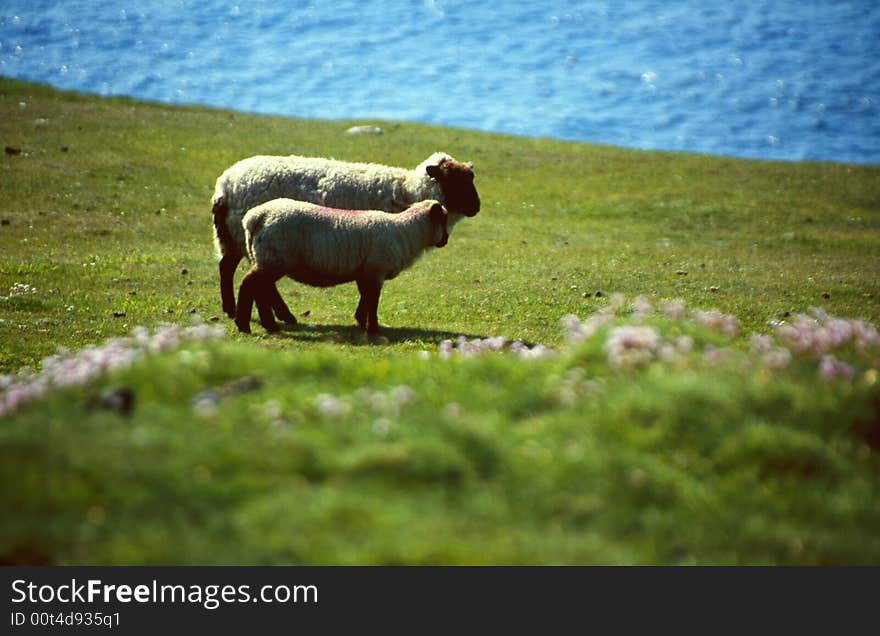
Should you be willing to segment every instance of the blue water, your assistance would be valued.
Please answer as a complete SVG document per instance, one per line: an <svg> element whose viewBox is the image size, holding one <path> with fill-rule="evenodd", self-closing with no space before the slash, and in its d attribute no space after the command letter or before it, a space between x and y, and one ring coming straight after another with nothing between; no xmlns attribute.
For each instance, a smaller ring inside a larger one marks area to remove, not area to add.
<svg viewBox="0 0 880 636"><path fill-rule="evenodd" d="M711 0L684 2L653 0L622 2L466 2L459 0L281 2L159 1L155 2L0 0L0 74L93 93L126 95L173 103L197 103L249 111L309 117L410 120L525 135L756 158L880 163L880 2Z"/></svg>

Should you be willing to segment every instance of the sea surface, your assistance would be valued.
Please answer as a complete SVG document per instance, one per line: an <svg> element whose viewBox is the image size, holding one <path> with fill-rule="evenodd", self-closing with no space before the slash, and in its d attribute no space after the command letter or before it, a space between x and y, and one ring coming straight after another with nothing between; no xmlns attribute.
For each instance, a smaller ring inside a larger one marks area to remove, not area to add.
<svg viewBox="0 0 880 636"><path fill-rule="evenodd" d="M367 124L387 119L416 121L521 135L766 159L880 163L880 4L877 0L827 1L805 0L644 1L466 2L460 0L235 2L213 0L93 1L0 0L0 75L103 95L124 95L171 103L195 103L247 111L308 117L356 119Z"/></svg>

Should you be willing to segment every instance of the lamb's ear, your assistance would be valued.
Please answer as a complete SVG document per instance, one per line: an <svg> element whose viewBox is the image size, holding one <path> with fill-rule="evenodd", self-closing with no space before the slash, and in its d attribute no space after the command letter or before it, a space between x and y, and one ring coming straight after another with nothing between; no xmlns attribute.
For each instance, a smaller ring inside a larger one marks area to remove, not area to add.
<svg viewBox="0 0 880 636"><path fill-rule="evenodd" d="M426 167L426 171L429 176L439 181L444 174L442 168L438 165L430 165Z"/></svg>

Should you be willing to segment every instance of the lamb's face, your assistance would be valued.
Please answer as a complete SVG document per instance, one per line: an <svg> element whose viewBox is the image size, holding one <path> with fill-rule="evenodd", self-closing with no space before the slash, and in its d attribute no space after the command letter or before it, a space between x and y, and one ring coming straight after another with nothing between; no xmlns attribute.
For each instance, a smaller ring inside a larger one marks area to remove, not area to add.
<svg viewBox="0 0 880 636"><path fill-rule="evenodd" d="M444 202L449 211L472 217L476 215L480 208L480 199L474 184L473 164L466 164L452 160L445 160L434 166L426 166L427 174L437 181L443 193Z"/></svg>
<svg viewBox="0 0 880 636"><path fill-rule="evenodd" d="M439 237L434 246L441 248L447 244L449 238L447 221L448 217L446 210L439 204L435 203L432 206L429 213L431 222L436 231L435 236Z"/></svg>

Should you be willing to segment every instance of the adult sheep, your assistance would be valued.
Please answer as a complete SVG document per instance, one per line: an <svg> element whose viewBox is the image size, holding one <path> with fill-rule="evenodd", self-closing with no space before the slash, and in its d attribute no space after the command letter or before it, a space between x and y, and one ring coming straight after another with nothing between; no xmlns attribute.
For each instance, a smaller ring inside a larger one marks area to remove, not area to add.
<svg viewBox="0 0 880 636"><path fill-rule="evenodd" d="M277 282L283 275L312 286L325 287L355 281L361 297L354 317L361 329L373 334L379 331L377 309L382 285L410 266L429 248L446 246L449 234L447 211L436 201L429 200L418 203L397 214L374 210L340 210L283 198L262 204L250 210L243 219L247 250L252 266L241 282L235 322L241 332L249 333L252 307L256 302L261 323L269 332L279 330L274 315Z"/></svg>
<svg viewBox="0 0 880 636"><path fill-rule="evenodd" d="M444 205L450 214L450 226L462 218L474 216L480 210L480 200L474 184L473 165L459 162L446 153L436 152L412 170L369 163L354 163L322 158L292 156L256 156L240 161L229 168L217 179L213 200L214 240L218 255L222 306L228 316L235 317L235 303L233 283L235 270L246 253L242 219L248 210L260 204L276 198L289 198L341 209L371 209L394 213L402 211L420 200L434 199ZM279 319L291 323L292 315L277 291L272 304Z"/></svg>

